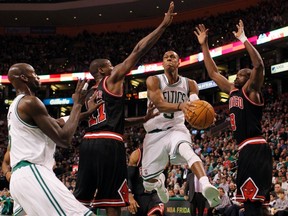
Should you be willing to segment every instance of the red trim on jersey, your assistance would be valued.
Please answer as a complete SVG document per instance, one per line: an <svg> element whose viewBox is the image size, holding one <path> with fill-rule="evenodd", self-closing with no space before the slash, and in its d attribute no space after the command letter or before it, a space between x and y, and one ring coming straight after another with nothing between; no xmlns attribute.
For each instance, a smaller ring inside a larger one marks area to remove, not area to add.
<svg viewBox="0 0 288 216"><path fill-rule="evenodd" d="M234 92L240 90L237 88L233 88L229 93L229 95Z"/></svg>
<svg viewBox="0 0 288 216"><path fill-rule="evenodd" d="M117 95L119 94L115 94L111 92L110 92L106 86L106 82L109 77L110 76L106 76L104 79L103 83L103 87L106 92L111 95L117 97L122 97L123 95L123 91L122 94Z"/></svg>
<svg viewBox="0 0 288 216"><path fill-rule="evenodd" d="M249 138L241 142L238 146L238 150L240 150L245 146L249 144L265 144L268 142L262 137L251 137L253 138Z"/></svg>
<svg viewBox="0 0 288 216"><path fill-rule="evenodd" d="M161 216L162 214L163 216L164 210L164 204L160 203L159 205L154 207L148 211L147 216L151 216L152 215L156 212L159 212Z"/></svg>
<svg viewBox="0 0 288 216"><path fill-rule="evenodd" d="M120 199L100 199L102 200L92 201L90 204L90 206L95 207L110 207L108 206L117 207L124 207L128 205L122 200Z"/></svg>
<svg viewBox="0 0 288 216"><path fill-rule="evenodd" d="M84 136L84 138L89 139L95 139L100 138L113 139L118 140L123 142L123 138L120 134L108 131L102 131L100 132L87 132Z"/></svg>
<svg viewBox="0 0 288 216"><path fill-rule="evenodd" d="M247 95L243 88L242 87L242 91L246 99L252 104L256 106L263 106L264 104L264 102L260 103L256 103L251 100L250 99ZM263 100L262 95L260 95L262 102Z"/></svg>

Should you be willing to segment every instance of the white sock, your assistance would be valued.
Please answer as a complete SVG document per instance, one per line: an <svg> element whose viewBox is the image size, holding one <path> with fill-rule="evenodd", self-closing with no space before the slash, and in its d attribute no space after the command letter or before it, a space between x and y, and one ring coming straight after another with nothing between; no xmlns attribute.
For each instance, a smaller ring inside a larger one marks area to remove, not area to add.
<svg viewBox="0 0 288 216"><path fill-rule="evenodd" d="M207 176L202 176L199 180L200 183L203 189L206 185L210 185L210 184L209 180Z"/></svg>

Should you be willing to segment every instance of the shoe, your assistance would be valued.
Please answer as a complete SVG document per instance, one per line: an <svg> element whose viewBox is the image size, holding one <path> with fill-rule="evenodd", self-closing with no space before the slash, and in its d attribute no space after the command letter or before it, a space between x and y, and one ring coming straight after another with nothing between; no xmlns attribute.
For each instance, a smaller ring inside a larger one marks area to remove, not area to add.
<svg viewBox="0 0 288 216"><path fill-rule="evenodd" d="M168 191L165 187L165 176L162 172L159 176L158 182L159 180L159 187L158 185L155 189L157 192L159 198L163 203L167 203L169 200L169 195Z"/></svg>
<svg viewBox="0 0 288 216"><path fill-rule="evenodd" d="M208 185L203 188L203 192L202 192L204 197L206 198L210 206L211 207L215 207L220 204L221 200L219 196L219 192L217 188L211 185Z"/></svg>

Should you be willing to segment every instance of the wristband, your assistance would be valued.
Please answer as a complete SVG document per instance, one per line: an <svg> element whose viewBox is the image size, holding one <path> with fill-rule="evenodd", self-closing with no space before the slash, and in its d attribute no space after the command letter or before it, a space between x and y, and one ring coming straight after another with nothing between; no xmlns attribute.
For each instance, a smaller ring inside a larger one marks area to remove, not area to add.
<svg viewBox="0 0 288 216"><path fill-rule="evenodd" d="M243 44L247 39L247 38L244 33L244 30L242 33L238 38L238 40L240 40Z"/></svg>
<svg viewBox="0 0 288 216"><path fill-rule="evenodd" d="M194 93L189 96L189 100L192 102L196 100L199 100L199 98L197 94Z"/></svg>

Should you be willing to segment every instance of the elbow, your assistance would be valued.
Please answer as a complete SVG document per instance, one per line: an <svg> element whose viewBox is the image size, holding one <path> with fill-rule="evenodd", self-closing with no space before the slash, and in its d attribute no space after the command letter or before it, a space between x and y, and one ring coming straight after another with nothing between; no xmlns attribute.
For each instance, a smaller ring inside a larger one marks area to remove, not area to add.
<svg viewBox="0 0 288 216"><path fill-rule="evenodd" d="M260 59L253 64L253 65L256 70L263 70L264 68L264 64L262 60L263 59Z"/></svg>
<svg viewBox="0 0 288 216"><path fill-rule="evenodd" d="M72 136L71 138L66 136L63 136L61 137L57 140L55 142L57 146L62 147L67 147L71 144L72 140Z"/></svg>

